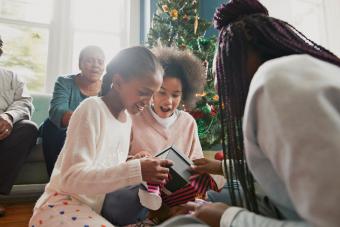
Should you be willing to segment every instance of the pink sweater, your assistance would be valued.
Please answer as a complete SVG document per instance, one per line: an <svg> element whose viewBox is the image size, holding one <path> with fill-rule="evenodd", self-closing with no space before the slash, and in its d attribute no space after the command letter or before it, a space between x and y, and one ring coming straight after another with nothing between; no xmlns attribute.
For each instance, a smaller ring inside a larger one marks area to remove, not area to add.
<svg viewBox="0 0 340 227"><path fill-rule="evenodd" d="M143 112L137 115L132 116L133 127L132 125L133 139L131 145L130 155L133 155L143 150L149 152L154 155L156 154L165 148L173 145L185 154L191 159L203 158L202 148L198 136L197 126L193 117L188 113L180 110L178 117L174 123L167 129L160 125L152 115L149 108L146 108Z"/></svg>

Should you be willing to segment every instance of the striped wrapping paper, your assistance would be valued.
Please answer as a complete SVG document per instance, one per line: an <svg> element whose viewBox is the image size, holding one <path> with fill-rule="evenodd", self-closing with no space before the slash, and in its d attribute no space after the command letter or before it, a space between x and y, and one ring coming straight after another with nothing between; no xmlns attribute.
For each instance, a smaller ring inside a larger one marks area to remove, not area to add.
<svg viewBox="0 0 340 227"><path fill-rule="evenodd" d="M216 183L213 179L209 174L202 174L197 177L192 179L186 186L172 193L169 192L165 187L161 187L161 196L164 203L169 207L171 207L187 203L187 202L196 200L195 199L195 198L199 198L204 199L205 195L208 190L213 190L218 191L218 188ZM170 178L171 180L171 175Z"/></svg>

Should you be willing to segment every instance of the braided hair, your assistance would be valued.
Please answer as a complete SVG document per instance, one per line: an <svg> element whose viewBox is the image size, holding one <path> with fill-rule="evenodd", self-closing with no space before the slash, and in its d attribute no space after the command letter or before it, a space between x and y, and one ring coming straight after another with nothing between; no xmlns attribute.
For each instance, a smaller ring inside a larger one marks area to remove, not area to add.
<svg viewBox="0 0 340 227"><path fill-rule="evenodd" d="M3 52L2 48L3 46L3 42L1 38L1 35L0 38L0 56L1 56Z"/></svg>
<svg viewBox="0 0 340 227"><path fill-rule="evenodd" d="M255 212L258 211L255 194L254 181L245 161L242 128L242 119L249 87L252 77L246 68L248 55L250 51L254 51L259 54L261 62L280 57L296 54L308 54L314 57L338 66L340 66L340 59L328 50L309 39L287 22L268 16L268 12L266 8L256 0L232 0L227 3L221 5L216 11L214 17L214 25L219 31L218 44L215 59L215 65L217 78L222 127L222 144L224 156L230 159L229 166L226 165L226 160L224 160L224 164L227 171L227 181L232 185L234 179L239 180L243 190L243 198L241 198L240 188L235 187L231 187L230 190L232 205L236 205L245 204L248 209Z"/></svg>

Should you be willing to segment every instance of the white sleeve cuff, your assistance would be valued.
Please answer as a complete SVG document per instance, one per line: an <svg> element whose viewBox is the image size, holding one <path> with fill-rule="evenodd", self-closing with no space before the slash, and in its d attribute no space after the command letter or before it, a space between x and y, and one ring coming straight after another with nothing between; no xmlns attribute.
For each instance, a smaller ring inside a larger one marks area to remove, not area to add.
<svg viewBox="0 0 340 227"><path fill-rule="evenodd" d="M139 159L134 159L136 160L131 160L127 162L126 163L128 168L127 171L129 174L128 181L128 185L132 185L141 183L142 182L142 178L141 167Z"/></svg>
<svg viewBox="0 0 340 227"><path fill-rule="evenodd" d="M232 222L235 217L240 211L244 210L243 208L237 207L229 207L223 214L220 221L220 227L230 227Z"/></svg>

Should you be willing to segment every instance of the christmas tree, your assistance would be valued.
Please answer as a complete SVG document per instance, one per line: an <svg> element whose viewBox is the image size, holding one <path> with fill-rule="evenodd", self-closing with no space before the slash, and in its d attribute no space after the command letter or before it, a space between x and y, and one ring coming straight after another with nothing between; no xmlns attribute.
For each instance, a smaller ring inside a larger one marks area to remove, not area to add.
<svg viewBox="0 0 340 227"><path fill-rule="evenodd" d="M206 69L206 84L203 93L196 95L201 98L197 103L196 108L189 111L196 120L198 127L198 133L203 148L208 149L216 144L220 144L220 126L218 112L218 97L214 88L214 77L212 73L212 62L214 54L216 37L205 38L205 32L212 24L203 19L199 18L199 2L196 0L186 1L188 0L159 0L157 4L157 10L153 16L152 24L148 36L148 45L152 47L157 45L177 47L180 49L189 49L198 57L202 60Z"/></svg>

